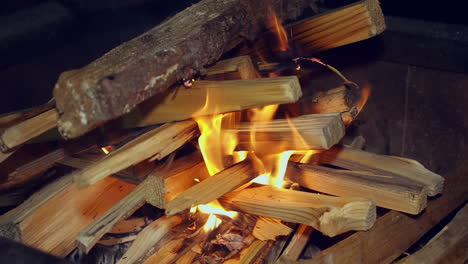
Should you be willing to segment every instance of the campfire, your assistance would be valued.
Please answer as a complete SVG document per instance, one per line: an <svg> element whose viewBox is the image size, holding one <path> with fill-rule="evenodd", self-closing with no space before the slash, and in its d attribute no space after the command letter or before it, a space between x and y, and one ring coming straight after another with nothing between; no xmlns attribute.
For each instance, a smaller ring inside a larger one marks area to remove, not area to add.
<svg viewBox="0 0 468 264"><path fill-rule="evenodd" d="M14 169L1 189L44 181L46 172L51 174L46 185L0 219L0 234L59 257L65 257L73 251L87 254L97 245L112 245L132 242L117 263L292 263L298 260L311 235L317 231L328 237L343 237L372 231L378 215L377 207L412 215L424 214L428 198L442 194L444 179L413 159L375 154L363 150L365 139L357 136L348 146L342 142L347 129L364 109L371 92L371 87L361 87L324 60L306 55L368 38L384 31L383 19L377 1L367 0L284 27L273 5L267 13L266 32L257 42L243 45L234 56L217 61L202 71L188 70L187 59L179 56L179 42L170 39L177 48L158 53L165 60L156 66L148 59L139 67L166 67L154 70L158 75L136 73L132 62L118 64L119 72L96 81L92 67L101 67L139 41L152 39L144 36L124 44L87 68L63 73L55 89L56 102L19 114L1 123L4 130L0 141L3 153L1 162L6 164L26 147L25 142L56 126L66 140L57 148ZM322 68L333 73L340 85L336 88L314 91L304 97L301 84L309 69ZM164 215L157 217L134 215L145 203L164 210ZM204 0L174 17L176 19L203 8ZM126 85L141 86L134 96L123 89ZM73 102L63 99L75 93ZM75 89L86 89L87 96ZM107 97L108 105L98 99Z"/></svg>

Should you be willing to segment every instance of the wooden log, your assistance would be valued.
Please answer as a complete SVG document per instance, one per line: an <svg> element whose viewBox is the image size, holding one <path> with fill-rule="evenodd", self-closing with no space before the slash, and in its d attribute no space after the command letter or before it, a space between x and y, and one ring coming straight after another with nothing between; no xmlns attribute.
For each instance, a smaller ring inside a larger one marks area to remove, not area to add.
<svg viewBox="0 0 468 264"><path fill-rule="evenodd" d="M177 196L167 204L166 213L168 215L172 215L180 212L193 206L201 204L205 204L217 199L226 194L247 183L257 176L257 172L249 161L247 160L230 167L206 179L184 191Z"/></svg>
<svg viewBox="0 0 468 264"><path fill-rule="evenodd" d="M84 252L88 253L95 244L101 239L103 235L110 231L119 220L129 216L145 203L144 192L145 184L141 184L117 203L100 217L91 223L76 236L76 245Z"/></svg>
<svg viewBox="0 0 468 264"><path fill-rule="evenodd" d="M314 229L312 227L301 224L297 229L292 238L283 252L276 263L276 264L280 264L293 263L298 260L302 252L307 244L312 233Z"/></svg>
<svg viewBox="0 0 468 264"><path fill-rule="evenodd" d="M112 174L152 157L157 159L161 159L173 152L197 135L197 127L195 121L190 120L179 122L166 124L150 131L136 138L117 150L112 152L99 162L78 172L74 173L74 180L79 188L85 187L95 183L104 178Z"/></svg>
<svg viewBox="0 0 468 264"><path fill-rule="evenodd" d="M266 248L268 243L265 241L260 240L256 240L248 247L243 249L240 253L239 259L230 259L226 261L222 262L225 264L253 264L258 258L262 251Z"/></svg>
<svg viewBox="0 0 468 264"><path fill-rule="evenodd" d="M289 235L293 230L289 227L285 225L279 220L266 217L259 217L253 230L252 235L256 238L260 240L276 240L276 237Z"/></svg>
<svg viewBox="0 0 468 264"><path fill-rule="evenodd" d="M299 184L304 187L321 192L338 196L357 196L369 199L375 201L378 206L403 212L413 214L418 214L425 208L427 201L427 196L425 188L396 175L390 174L375 174L362 171L357 171L339 170L311 164L303 164L290 162L287 168L286 177L290 180Z"/></svg>
<svg viewBox="0 0 468 264"><path fill-rule="evenodd" d="M290 27L294 41L304 47L307 51L314 52L330 49L356 42L370 38L383 32L386 27L383 14L378 0L363 0L353 4L318 15L297 23Z"/></svg>
<svg viewBox="0 0 468 264"><path fill-rule="evenodd" d="M32 247L60 257L64 257L68 254L76 247L74 241L76 236L97 217L102 215L130 192L131 192L135 186L115 179L109 178L102 181L97 184L85 189L78 189L72 182L71 175L63 177L42 189L18 207L8 213L0 219L0 235L12 239L22 242Z"/></svg>
<svg viewBox="0 0 468 264"><path fill-rule="evenodd" d="M468 178L464 176L468 173L468 164L465 164L452 173L445 175L447 183L446 190L442 196L429 201L426 209L420 216L416 217L395 211L392 211L379 218L373 228L366 232L358 232L343 240L331 247L322 251L312 259L297 262L303 264L324 264L332 262L335 263L390 263L398 257L408 248L412 245L435 225L447 215L467 200L468 196L467 188L468 184Z"/></svg>
<svg viewBox="0 0 468 264"><path fill-rule="evenodd" d="M169 217L163 216L146 227L140 232L135 240L131 246L117 263L121 264L142 263L155 244L156 244L166 236L171 230L173 228L178 225L182 222L182 217L178 216L171 216Z"/></svg>
<svg viewBox="0 0 468 264"><path fill-rule="evenodd" d="M352 107L356 106L359 99L359 93L357 89L351 89L344 85L322 92L315 93L314 95L302 99L298 102L301 106L301 114L324 113L334 113L350 111Z"/></svg>
<svg viewBox="0 0 468 264"><path fill-rule="evenodd" d="M223 74L227 74L237 72L240 76L236 79L243 79L245 80L250 79L254 79L260 77L260 76L256 71L255 67L250 57L251 56L240 56L237 57L220 61L215 64L207 69L206 74L208 76Z"/></svg>
<svg viewBox="0 0 468 264"><path fill-rule="evenodd" d="M288 77L266 78L261 79L249 80L209 81L195 81L190 88L181 87L172 93L166 96L162 103L160 97L155 97L146 101L128 115L123 117L123 127L131 127L144 126L168 122L188 119L194 116L199 116L244 110L250 108L274 104L292 103L298 100L302 95L300 84L296 76L290 76ZM251 96L253 92L257 96ZM250 74L246 77L251 77Z"/></svg>
<svg viewBox="0 0 468 264"><path fill-rule="evenodd" d="M33 108L17 111L10 113L0 115L0 130L10 127L25 120L30 119L54 107L54 103L51 103L53 102L38 106Z"/></svg>
<svg viewBox="0 0 468 264"><path fill-rule="evenodd" d="M148 176L144 183L146 187L145 192L145 200L154 206L162 209L166 209L168 203L181 193L197 183L197 180L201 181L209 177L209 175L202 156L198 151L190 155L185 156L173 162L169 168L160 170L156 169Z"/></svg>
<svg viewBox="0 0 468 264"><path fill-rule="evenodd" d="M35 181L40 180L41 174L43 172L55 165L55 163L65 157L65 151L60 148L49 153L39 158L21 166L14 170L13 172L9 173L6 179L0 183L0 191L16 187L27 184L31 184Z"/></svg>
<svg viewBox="0 0 468 264"><path fill-rule="evenodd" d="M283 142L282 147L286 150L292 150L329 149L341 140L345 133L345 127L338 113L332 114L315 114L296 117L289 120L283 119L278 119L266 122L245 123L235 128L229 129L229 131L237 133L239 138L239 149L248 149L252 131L255 132L255 144L275 144L272 142ZM298 140L296 133L298 133L305 140ZM295 128L298 132L294 131Z"/></svg>
<svg viewBox="0 0 468 264"><path fill-rule="evenodd" d="M230 193L224 196L221 201L223 205L228 208L238 210L245 213L275 218L288 222L305 224L313 227L328 236L334 236L352 230L367 230L372 227L376 217L375 204L371 201L359 198L350 198L336 197L282 189L277 188L270 186L251 188Z"/></svg>
<svg viewBox="0 0 468 264"><path fill-rule="evenodd" d="M441 262L464 238L468 236L468 226L465 224L468 223L468 205L465 205L448 224L425 245L425 246L409 256L399 261L398 264L416 264L420 263L431 264L437 264Z"/></svg>
<svg viewBox="0 0 468 264"><path fill-rule="evenodd" d="M328 151L323 152L320 156L320 162L333 165L351 170L360 171L365 171L380 175L396 175L407 179L425 187L426 187L428 196L434 196L442 192L444 181L443 177L430 171L417 161L409 159L380 155L360 150L337 146Z"/></svg>
<svg viewBox="0 0 468 264"><path fill-rule="evenodd" d="M61 133L65 138L73 138L83 134L104 121L115 118L132 110L137 104L154 95L165 91L176 82L185 79L202 70L205 65L211 64L218 60L224 52L228 51L242 41L242 36L252 40L262 30L267 14L264 7L268 6L279 15L280 20L297 18L308 5L310 1L302 0L287 1L283 0L270 2L266 0L256 1L232 0L220 2L216 0L202 0L138 37L119 46L83 68L62 73L54 89L54 95L60 115L58 126Z"/></svg>
<svg viewBox="0 0 468 264"><path fill-rule="evenodd" d="M55 127L57 124L58 115L56 109L51 109L47 111L17 124L7 128L0 133L0 150L3 152L7 152L33 138L38 136L47 131Z"/></svg>

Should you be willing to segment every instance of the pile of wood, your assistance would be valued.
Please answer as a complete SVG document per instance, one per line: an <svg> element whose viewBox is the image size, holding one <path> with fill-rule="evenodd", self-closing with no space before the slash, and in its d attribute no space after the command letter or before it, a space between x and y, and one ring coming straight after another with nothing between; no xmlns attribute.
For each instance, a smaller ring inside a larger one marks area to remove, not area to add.
<svg viewBox="0 0 468 264"><path fill-rule="evenodd" d="M202 31L225 23L229 30L256 33L259 21L242 21L252 12L259 12L261 2L232 0L226 5L204 0L140 37L115 49L96 62L80 70L63 73L56 88L57 109L52 105L0 118L1 165L10 166L10 161L21 159L24 143L33 138L38 142L46 139L37 136L57 126L64 137L77 137L105 120L128 113L84 136L49 146L49 153L12 169L0 183L0 190L16 191L28 190L39 181L51 181L23 202L0 217L0 234L59 257L65 257L76 249L88 254L97 245L132 244L117 263L289 263L298 261L312 234L316 232L332 237L345 233L351 234L335 245L302 262L325 263L331 258L343 261L372 263L392 261L441 219L466 200L463 184L467 179L452 175L448 175L445 194L428 202L428 197L439 196L444 188L444 178L412 159L374 154L363 150L359 142L352 147L340 144L347 126L356 117L361 95L360 89L346 85L313 95L311 111L292 118L284 117L262 122L246 118L248 109L272 105L297 103L303 94L297 75L268 78L260 74L249 55L220 61L206 70L201 78L171 90L167 88L204 64L214 62L229 46L239 43L232 35L219 35L221 45L209 48L196 58L181 56L188 48L183 40L176 37L170 40L174 48L166 49L163 43L151 42L152 36L184 26L183 38L198 37L203 48L208 34L219 33ZM248 153L239 161L230 156L222 157L223 168L212 176L196 141L201 131L192 118L225 113L231 118L221 129L239 138L234 150ZM345 25L356 25L356 31L342 32L346 35L359 34L349 42L357 41L366 29L379 34L383 28L380 20L373 19L381 10L369 0L310 20L294 28L312 36L321 32L325 35L340 29L333 20L345 21ZM256 144L280 151L291 151L292 155L286 163L284 188L252 182L260 175L258 156L252 151L251 138L257 139ZM276 2L273 8L287 18L296 17L306 1ZM165 216L153 219L134 215L145 203L164 210ZM344 44L333 39L308 46L333 47ZM129 81L136 85L131 95L121 93ZM208 213L203 211L207 204L225 209ZM106 106L103 96L122 97ZM217 14L192 21L201 12L213 12ZM70 108L63 103L72 95L82 98L70 102ZM377 207L392 210L378 218ZM164 61L155 67L154 54ZM143 64L149 73L136 74ZM133 108L136 104L156 93L156 96ZM462 239L458 238L450 244L454 249ZM60 176L57 167L67 172ZM415 254L407 259L422 259ZM440 247L436 241L427 246ZM0 199L15 200L0 195Z"/></svg>

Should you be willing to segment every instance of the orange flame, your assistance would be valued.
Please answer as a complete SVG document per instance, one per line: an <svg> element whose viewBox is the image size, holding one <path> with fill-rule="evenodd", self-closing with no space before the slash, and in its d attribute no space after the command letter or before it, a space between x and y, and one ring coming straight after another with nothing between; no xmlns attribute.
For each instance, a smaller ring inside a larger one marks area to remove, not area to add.
<svg viewBox="0 0 468 264"><path fill-rule="evenodd" d="M288 37L287 33L280 20L273 9L270 6L269 11L269 18L268 16L269 27L270 31L275 34L278 40L278 50L281 51L285 51L289 49L288 38Z"/></svg>
<svg viewBox="0 0 468 264"><path fill-rule="evenodd" d="M359 101L356 105L356 107L358 111L358 113L360 113L367 102L371 94L371 88L368 86L364 86L361 90L361 96Z"/></svg>

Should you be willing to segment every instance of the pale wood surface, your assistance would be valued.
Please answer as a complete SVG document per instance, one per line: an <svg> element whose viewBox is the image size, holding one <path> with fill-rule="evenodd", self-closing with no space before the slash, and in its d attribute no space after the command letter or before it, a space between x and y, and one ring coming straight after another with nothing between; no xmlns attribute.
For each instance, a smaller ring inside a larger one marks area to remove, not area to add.
<svg viewBox="0 0 468 264"><path fill-rule="evenodd" d="M271 218L265 217L259 217L253 230L252 235L256 238L260 240L276 240L277 237L288 235L294 230L288 226L284 224L279 220Z"/></svg>
<svg viewBox="0 0 468 264"><path fill-rule="evenodd" d="M122 199L100 217L91 223L76 236L76 245L84 252L88 253L95 244L100 240L103 235L110 231L117 222L118 221L131 215L136 210L143 205L145 201L144 196L144 184L140 184L125 197Z"/></svg>
<svg viewBox="0 0 468 264"><path fill-rule="evenodd" d="M382 33L385 29L385 23L382 11L378 0L365 0L313 17L304 21L297 23L291 27L293 39L302 45L308 50L314 52L333 48L364 40Z"/></svg>
<svg viewBox="0 0 468 264"><path fill-rule="evenodd" d="M147 254L151 251L152 247L167 235L171 230L173 228L182 222L182 218L179 216L172 216L168 217L164 216L153 222L146 227L140 232L135 240L130 247L122 257L117 263L121 264L142 263L147 256Z"/></svg>
<svg viewBox="0 0 468 264"><path fill-rule="evenodd" d="M303 225L299 225L290 241L279 258L276 264L283 264L290 263L294 262L298 260L303 250L307 244L312 233L314 229L311 226Z"/></svg>
<svg viewBox="0 0 468 264"><path fill-rule="evenodd" d="M424 188L397 175L389 174L379 174L362 171L357 171L339 170L311 164L303 164L290 162L287 169L286 177L304 187L314 190L333 195L342 196L357 196L369 199L375 201L378 206L403 212L413 214L418 214L425 208L427 201L427 195Z"/></svg>
<svg viewBox="0 0 468 264"><path fill-rule="evenodd" d="M426 210L418 217L410 216L396 211L392 211L379 218L373 228L366 232L358 232L329 248L321 252L312 259L300 261L297 263L306 264L351 263L390 263L398 257L408 248L436 224L448 214L468 199L468 179L466 175L468 172L468 164L466 164L451 173L446 175L447 185L443 195L428 202Z"/></svg>
<svg viewBox="0 0 468 264"><path fill-rule="evenodd" d="M232 209L236 209L245 213L275 218L288 222L297 223L308 225L329 236L334 236L341 233L352 230L367 230L372 227L376 217L375 204L371 201L362 198L334 197L330 196L290 190L281 189L270 186L264 186L262 187L250 188L230 193L224 196L221 200L223 206Z"/></svg>
<svg viewBox="0 0 468 264"><path fill-rule="evenodd" d="M357 171L365 171L377 174L378 175L396 175L400 176L425 187L429 196L434 196L442 192L444 182L444 178L437 174L428 170L421 164L414 160L403 158L397 158L389 156L380 155L360 150L337 146L328 151L324 152L320 155L320 162L333 165L344 168Z"/></svg>
<svg viewBox="0 0 468 264"><path fill-rule="evenodd" d="M163 209L167 208L167 203L173 199L179 194L197 183L196 180L200 181L206 179L209 175L203 160L202 154L198 151L192 154L182 157L176 160L167 168L156 169L151 173L148 176L144 183L146 185L145 194L146 201L156 207Z"/></svg>
<svg viewBox="0 0 468 264"><path fill-rule="evenodd" d="M468 234L468 205L465 205L448 224L425 245L425 246L409 256L399 261L398 264L417 264L421 263L428 264L437 264L446 258L450 251L457 247L458 243L463 242L463 240ZM465 246L468 246L466 243Z"/></svg>
<svg viewBox="0 0 468 264"><path fill-rule="evenodd" d="M195 205L208 203L219 198L224 195L247 183L258 175L257 173L249 161L243 161L228 168L210 177L191 187L178 195L167 204L166 214L170 215L178 213Z"/></svg>
<svg viewBox="0 0 468 264"><path fill-rule="evenodd" d="M20 145L37 136L38 136L52 128L53 128L57 125L58 115L57 111L55 109L51 109L38 115L7 128L0 134L0 149L2 152L6 152Z"/></svg>
<svg viewBox="0 0 468 264"><path fill-rule="evenodd" d="M169 123L145 133L118 149L114 151L97 163L74 173L74 180L78 187L85 187L91 185L108 176L121 170L125 169L146 159L153 157L158 159L162 159L176 150L197 135L198 130L195 122L191 120L173 123Z"/></svg>
<svg viewBox="0 0 468 264"><path fill-rule="evenodd" d="M256 71L254 64L249 56L240 56L229 59L223 60L218 62L214 65L207 69L206 74L208 76L212 75L223 74L233 72L238 72L241 79L254 79L260 76Z"/></svg>
<svg viewBox="0 0 468 264"><path fill-rule="evenodd" d="M250 141L251 132L255 132L256 145L265 144L274 144L280 142L284 143L280 145L286 150L294 149L299 150L322 149L328 149L340 141L345 133L345 128L339 113L332 113L330 114L313 114L296 117L289 120L283 119L277 119L266 122L255 122L242 124L238 127L229 129L229 131L235 132L239 135L240 147L243 149L249 147L245 145ZM295 135L294 128L303 139L298 139L299 136Z"/></svg>
<svg viewBox="0 0 468 264"><path fill-rule="evenodd" d="M123 118L123 126L127 127L144 126L179 120L184 120L195 116L199 116L236 111L273 104L291 103L296 101L303 95L297 76L291 76L287 77L267 78L251 80L206 81L195 81L191 88L181 87L164 98L166 99L161 103L156 102L161 98L148 99L133 112ZM253 92L256 96L251 96Z"/></svg>
<svg viewBox="0 0 468 264"><path fill-rule="evenodd" d="M224 262L224 264L251 264L255 262L260 254L265 249L267 245L266 241L259 240L255 240L250 246L242 250L240 253L239 259L230 259Z"/></svg>
<svg viewBox="0 0 468 264"><path fill-rule="evenodd" d="M109 178L93 186L83 189L79 189L71 182L68 176L48 186L40 191L23 204L0 219L0 233L4 236L10 237L22 242L32 247L60 257L64 257L68 254L76 247L74 241L76 236L88 225L103 214L133 190L135 186L115 179Z"/></svg>
<svg viewBox="0 0 468 264"><path fill-rule="evenodd" d="M142 227L146 225L146 221L145 217L137 217L135 218L125 219L121 219L117 222L116 222L112 228L108 233L117 234L121 234L135 232L139 231Z"/></svg>

